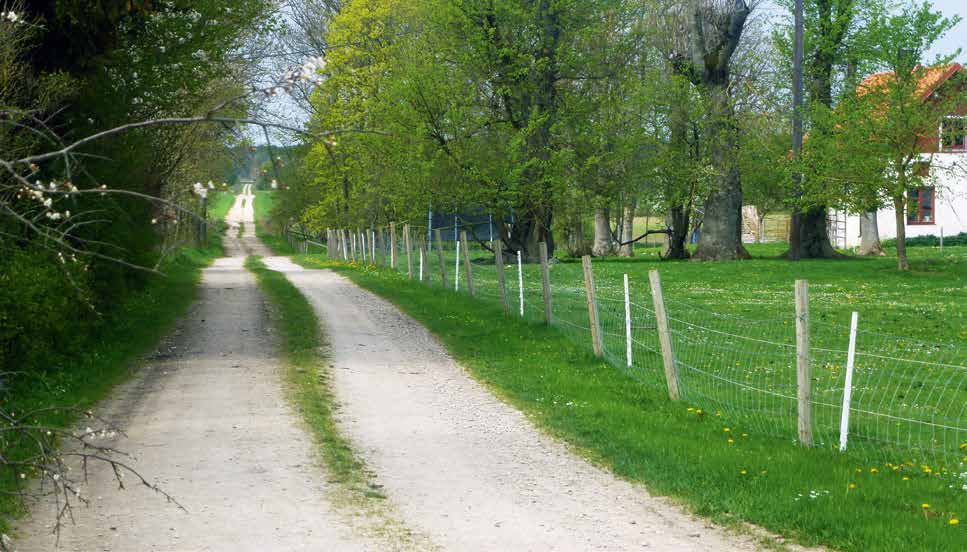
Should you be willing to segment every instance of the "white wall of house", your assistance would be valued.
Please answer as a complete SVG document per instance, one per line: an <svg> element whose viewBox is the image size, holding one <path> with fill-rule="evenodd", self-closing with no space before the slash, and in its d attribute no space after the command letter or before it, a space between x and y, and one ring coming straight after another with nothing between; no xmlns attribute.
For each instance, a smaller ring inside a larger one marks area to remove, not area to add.
<svg viewBox="0 0 967 552"><path fill-rule="evenodd" d="M935 187L935 221L931 224L906 224L906 237L911 237L932 235L939 236L942 232L946 236L967 232L967 152L934 154L924 158L931 161L931 180ZM880 239L883 240L897 237L894 208L890 207L878 210L877 219ZM861 241L859 215L848 215L846 219L846 247L858 247Z"/></svg>

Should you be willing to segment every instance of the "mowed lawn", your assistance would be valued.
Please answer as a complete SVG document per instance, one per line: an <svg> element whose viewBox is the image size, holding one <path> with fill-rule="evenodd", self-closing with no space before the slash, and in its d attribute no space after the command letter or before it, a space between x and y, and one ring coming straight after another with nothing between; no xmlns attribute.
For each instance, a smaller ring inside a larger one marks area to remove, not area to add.
<svg viewBox="0 0 967 552"><path fill-rule="evenodd" d="M401 273L329 263L319 255L300 257L308 266L332 266L365 287L388 298L429 327L472 373L547 427L620 474L687 503L698 512L726 523L749 521L813 544L821 543L845 550L909 550L912 541L925 550L964 549L967 538L959 519L967 516L967 483L958 473L967 471L967 436L960 432L967 395L963 356L967 339L967 247L912 248L912 271L897 273L894 258L788 262L777 258L782 244L750 246L756 260L730 263L661 262L652 248L633 260L603 259L593 261L608 363L592 358L580 261L559 260L550 267L556 328L544 327L539 266L523 265L525 316L520 319L516 259L508 259L506 270L511 315L501 312L491 255L474 250L475 300L467 296L462 262L460 292L439 292L439 265L435 252L427 260L432 285L406 281L406 256L400 254ZM793 282L800 277L809 281L815 348L813 372L817 447L806 451L795 444L795 400L795 364ZM845 455L836 450L850 312L860 312L860 348L875 356L858 358L853 404L873 404L876 412L895 412L916 422L946 416L960 424L949 431L910 421L887 423L856 412L850 426L855 438ZM660 270L682 378L683 400L673 404L666 396L647 279L649 269ZM623 274L629 274L633 306L634 368L625 368ZM456 259L449 250L444 259L451 291ZM418 272L419 257L413 254L414 273Z"/></svg>

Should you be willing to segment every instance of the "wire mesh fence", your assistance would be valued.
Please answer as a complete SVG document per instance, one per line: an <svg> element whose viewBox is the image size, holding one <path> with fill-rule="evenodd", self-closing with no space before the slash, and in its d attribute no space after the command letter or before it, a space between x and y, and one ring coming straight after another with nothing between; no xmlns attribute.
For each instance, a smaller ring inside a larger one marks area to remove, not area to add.
<svg viewBox="0 0 967 552"><path fill-rule="evenodd" d="M506 305L507 315L538 323L546 321L546 302L550 303L551 324L573 339L592 346L597 338L602 357L637 381L662 393L669 392L671 372L680 400L699 410L740 423L746 431L792 441L801 441L800 419L807 410L812 447L837 448L845 441L848 454L960 478L958 485L967 485L967 353L965 346L924 342L867 331L854 332L855 355L850 365L851 325L809 321L808 394L804 403L797 369L799 353L791 287L788 315L752 318L724 314L671 298L662 298L664 316L656 315L656 302L648 282L603 277L592 282L593 300L575 263L525 263L519 252L502 249L503 265L496 264L498 241L491 241L493 226L489 221L458 225L440 227L394 224L380 229L332 230L315 240L303 234L289 234L299 251L325 250L332 259L387 267L424 284L472 294L479 300ZM670 367L661 340L662 322L667 325ZM541 269L550 275L546 300ZM846 386L847 372L851 372L851 385Z"/></svg>

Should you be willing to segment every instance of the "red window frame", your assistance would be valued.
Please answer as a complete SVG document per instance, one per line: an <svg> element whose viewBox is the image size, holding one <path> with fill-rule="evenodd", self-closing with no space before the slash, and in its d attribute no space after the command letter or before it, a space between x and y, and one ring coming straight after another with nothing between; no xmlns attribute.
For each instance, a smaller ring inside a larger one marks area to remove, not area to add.
<svg viewBox="0 0 967 552"><path fill-rule="evenodd" d="M967 117L961 116L944 117L941 127L940 148L940 152L963 152L967 151Z"/></svg>
<svg viewBox="0 0 967 552"><path fill-rule="evenodd" d="M907 225L936 225L936 200L934 187L921 187L909 190L908 195L907 218Z"/></svg>

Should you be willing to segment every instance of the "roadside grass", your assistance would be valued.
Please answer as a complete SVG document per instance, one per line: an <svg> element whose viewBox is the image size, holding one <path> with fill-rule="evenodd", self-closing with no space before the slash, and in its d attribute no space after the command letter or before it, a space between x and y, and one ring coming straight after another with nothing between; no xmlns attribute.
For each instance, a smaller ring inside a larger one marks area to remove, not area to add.
<svg viewBox="0 0 967 552"><path fill-rule="evenodd" d="M613 366L590 355L589 346L530 319L505 316L498 303L412 282L394 271L329 262L320 255L295 257L305 267L330 268L389 300L429 328L468 371L552 433L577 446L588 457L656 493L676 498L698 514L733 527L748 522L804 544L856 551L957 550L967 547L964 525L951 522L967 516L967 490L949 488L950 479L923 474L917 467L872 464L851 453L840 454L828 448L805 450L786 440L768 437L700 405L670 402L660 389L640 383ZM891 312L903 294L893 286L940 292L910 298L921 309L964 298L961 276L966 248L937 271L933 258L914 259L915 274L898 274L888 269L890 259L789 263L769 260L737 263L657 263L647 260L595 263L597 282L630 272L636 282L646 282L646 269L656 266L663 271L667 296L696 301L713 310L745 315L749 300L780 310L791 309L792 278L805 277L818 284L817 311L835 317L862 305L870 311L864 318L921 335L922 316L911 320ZM578 286L580 269L561 262L553 268L558 283L569 271ZM940 339L957 340L957 330L940 329ZM967 314L955 314L953 325L961 324ZM933 285L915 279L921 273ZM536 267L526 268L535 277Z"/></svg>
<svg viewBox="0 0 967 552"><path fill-rule="evenodd" d="M301 415L318 445L324 466L328 473L330 483L336 483L339 492L331 493L337 505L349 510L357 523L362 521L369 534L382 538L392 550L400 546L413 550L418 538L407 529L392 510L374 477L353 449L349 441L341 435L337 426L334 409L336 401L332 391L323 335L313 308L305 297L282 273L267 269L258 257L249 257L244 266L255 275L261 290L268 300L273 326L281 337L280 349L285 363L285 379L290 400Z"/></svg>
<svg viewBox="0 0 967 552"><path fill-rule="evenodd" d="M271 215L274 202L274 192L269 190L256 190L255 197L253 205L256 228L256 236L276 255L291 255L296 253L285 238L280 236L272 226Z"/></svg>
<svg viewBox="0 0 967 552"><path fill-rule="evenodd" d="M37 424L64 428L71 427L78 419L78 414L105 398L112 389L133 374L142 356L151 351L195 300L202 269L222 254L220 236L216 233L209 248L185 248L166 260L159 268L166 276L152 278L144 289L126 298L117 309L105 315L98 325L98 330L89 338L83 354L64 358L56 365L10 382L10 386L1 397L9 411L24 413L51 407L62 408L43 411L36 416ZM23 484L14 472L0 474L0 532L9 530L12 520L25 513L24 506L17 492ZM22 457L29 452L21 446L1 451L9 459Z"/></svg>
<svg viewBox="0 0 967 552"><path fill-rule="evenodd" d="M215 198L209 203L208 212L208 217L209 221L219 222L223 222L228 212L234 203L236 198L235 194L229 191L218 191L213 194Z"/></svg>

